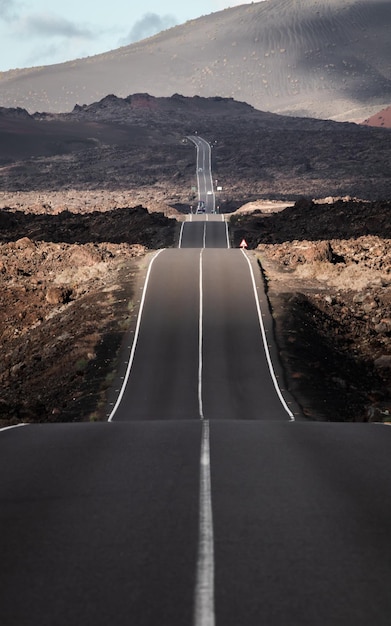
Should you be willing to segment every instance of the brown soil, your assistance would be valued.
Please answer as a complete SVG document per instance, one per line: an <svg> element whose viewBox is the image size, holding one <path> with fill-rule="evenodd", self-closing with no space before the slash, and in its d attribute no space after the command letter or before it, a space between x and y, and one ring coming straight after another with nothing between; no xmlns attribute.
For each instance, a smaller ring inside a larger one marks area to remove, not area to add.
<svg viewBox="0 0 391 626"><path fill-rule="evenodd" d="M101 418L105 395L123 332L132 319L127 303L132 300L132 283L146 250L173 245L177 228L176 218L195 199L195 149L184 137L197 131L213 143L212 158L214 178L223 189L216 194L222 212L239 211L232 220L236 245L243 236L263 258L281 353L291 386L308 416L318 419L385 419L390 408L390 218L390 191L391 153L388 129L278 116L254 110L246 104L219 98L153 98L145 94L130 96L124 100L111 96L66 115L39 114L31 117L23 110L0 110L0 274L1 290L0 337L3 357L0 369L2 423ZM345 196L345 201L299 199L304 190L310 197ZM373 201L350 201L346 194Z"/></svg>
<svg viewBox="0 0 391 626"><path fill-rule="evenodd" d="M30 212L20 210L25 198L17 194L18 209L0 211L1 236L0 253L1 308L0 323L2 345L0 419L1 426L30 421L75 421L107 418L107 397L116 369L117 357L127 331L136 320L132 312L136 305L135 282L142 279L147 250L174 243L178 222L139 207L108 210L98 213L89 193L76 196L85 213L76 215L71 201L68 211L60 211L57 206L68 207L66 197L58 193L51 196L51 214L40 204L39 195L30 204ZM261 261L275 324L276 336L289 387L308 418L318 420L387 421L391 412L391 234L388 219L391 204L345 201L318 203L303 199L284 211L278 202L256 203L257 209L249 215L249 205L231 217L235 244L244 236Z"/></svg>
<svg viewBox="0 0 391 626"><path fill-rule="evenodd" d="M0 211L1 236L0 251L0 338L2 349L0 368L0 427L21 422L74 421L105 418L106 394L114 375L117 355L125 332L133 322L132 311L135 304L135 285L148 249L173 244L177 223L159 214L150 214L144 209L138 207L82 216L69 212L49 215L7 210Z"/></svg>
<svg viewBox="0 0 391 626"><path fill-rule="evenodd" d="M238 214L232 218L236 244L243 236L254 250L258 251L268 289L269 299L275 321L275 329L282 362L286 370L288 387L300 403L304 414L311 419L337 421L387 421L391 415L391 229L389 225L390 203L369 203L349 201L315 205L310 201L304 200L277 214L258 213L246 216Z"/></svg>

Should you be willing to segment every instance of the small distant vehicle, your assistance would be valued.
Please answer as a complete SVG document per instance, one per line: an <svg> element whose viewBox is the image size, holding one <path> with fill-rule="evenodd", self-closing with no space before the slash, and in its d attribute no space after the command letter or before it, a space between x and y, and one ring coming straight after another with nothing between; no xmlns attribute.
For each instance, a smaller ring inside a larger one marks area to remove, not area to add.
<svg viewBox="0 0 391 626"><path fill-rule="evenodd" d="M202 167L199 167L198 170L198 172L202 172L203 171Z"/></svg>
<svg viewBox="0 0 391 626"><path fill-rule="evenodd" d="M197 206L196 213L198 214L205 213L205 202L203 201L199 201Z"/></svg>

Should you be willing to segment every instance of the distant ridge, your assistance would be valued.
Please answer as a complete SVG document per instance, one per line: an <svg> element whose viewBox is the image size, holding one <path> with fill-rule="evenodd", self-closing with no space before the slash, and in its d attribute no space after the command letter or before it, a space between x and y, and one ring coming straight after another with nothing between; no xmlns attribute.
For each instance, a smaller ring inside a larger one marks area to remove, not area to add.
<svg viewBox="0 0 391 626"><path fill-rule="evenodd" d="M211 141L214 176L222 190L218 201L231 211L245 202L262 198L296 200L304 195L313 198L350 196L364 199L379 200L391 197L391 147L388 130L351 123L343 123L327 120L285 116L260 111L247 104L230 99L174 96L158 98L145 94L134 94L123 99L110 94L98 102L74 108L73 112L62 114L47 113L30 115L22 109L0 108L0 191L99 190L132 190L149 203L188 207L195 197L191 189L195 183L194 148L184 137L196 133Z"/></svg>
<svg viewBox="0 0 391 626"><path fill-rule="evenodd" d="M123 98L138 91L157 96L169 96L173 94L232 97L236 100L246 102L258 109L282 114L333 119L340 121L362 121L391 102L391 0L267 0L261 2L235 7L193 20L145 40L104 54L57 65L11 71L0 74L0 107L22 107L32 113L36 111L64 112L72 110L75 104L83 105L96 101L111 93Z"/></svg>
<svg viewBox="0 0 391 626"><path fill-rule="evenodd" d="M391 128L391 106L388 106L367 119L363 123L364 125L380 127L387 128Z"/></svg>

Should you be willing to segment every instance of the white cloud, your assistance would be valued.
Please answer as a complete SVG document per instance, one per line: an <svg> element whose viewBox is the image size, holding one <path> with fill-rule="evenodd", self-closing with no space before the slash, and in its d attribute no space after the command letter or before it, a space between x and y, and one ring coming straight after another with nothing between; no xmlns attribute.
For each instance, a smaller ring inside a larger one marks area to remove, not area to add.
<svg viewBox="0 0 391 626"><path fill-rule="evenodd" d="M126 45L154 35L161 31L171 27L177 24L177 21L173 15L165 15L161 16L155 13L146 13L142 18L135 23L127 36L119 41L119 45Z"/></svg>
<svg viewBox="0 0 391 626"><path fill-rule="evenodd" d="M28 15L20 19L17 25L18 30L24 35L28 37L58 37L75 38L92 39L96 36L90 28L80 26L74 22L50 13L44 13L40 14L34 14Z"/></svg>
<svg viewBox="0 0 391 626"><path fill-rule="evenodd" d="M0 0L0 19L7 21L13 18L14 18L17 6L16 7L16 2L13 0Z"/></svg>

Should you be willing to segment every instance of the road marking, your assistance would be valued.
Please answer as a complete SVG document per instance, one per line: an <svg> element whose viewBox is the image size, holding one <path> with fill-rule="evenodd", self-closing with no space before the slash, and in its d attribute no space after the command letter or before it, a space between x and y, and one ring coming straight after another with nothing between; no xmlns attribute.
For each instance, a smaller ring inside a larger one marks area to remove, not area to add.
<svg viewBox="0 0 391 626"><path fill-rule="evenodd" d="M180 234L178 248L181 248L182 244L183 233L184 229L185 222L182 222L181 228L180 230Z"/></svg>
<svg viewBox="0 0 391 626"><path fill-rule="evenodd" d="M249 267L253 288L254 296L256 304L262 337L265 351L265 353L274 387L283 407L289 416L291 421L295 421L294 415L287 405L285 400L282 395L274 370L267 341L261 310L258 297L256 284L253 269L249 259L245 251L242 249L241 251L247 262Z"/></svg>
<svg viewBox="0 0 391 626"><path fill-rule="evenodd" d="M203 363L203 262L203 249L200 253L199 264L199 356L198 379L198 391L199 413L200 419L203 420L204 419L203 408L202 385Z"/></svg>
<svg viewBox="0 0 391 626"><path fill-rule="evenodd" d="M229 250L231 246L230 247L229 235L228 224L229 223L225 222L226 231L227 247Z"/></svg>
<svg viewBox="0 0 391 626"><path fill-rule="evenodd" d="M215 626L214 592L214 552L213 519L211 495L210 452L210 439L209 420L203 419L202 424L201 443L200 466L200 499L198 556L197 561L194 615L194 626Z"/></svg>
<svg viewBox="0 0 391 626"><path fill-rule="evenodd" d="M206 222L204 222L203 240L203 248L206 248Z"/></svg>
<svg viewBox="0 0 391 626"><path fill-rule="evenodd" d="M199 415L202 423L201 436L200 467L199 523L199 534L195 592L194 603L194 626L215 626L214 589L214 542L211 485L210 456L210 431L209 420L205 418L203 410L202 385L203 361L203 249L200 253L199 276L199 362L198 381Z"/></svg>
<svg viewBox="0 0 391 626"><path fill-rule="evenodd" d="M26 423L21 423L14 425L1 428L0 427L0 432L5 432L5 431L29 425Z"/></svg>
<svg viewBox="0 0 391 626"><path fill-rule="evenodd" d="M155 260L164 249L157 251L151 260L148 269L141 298L139 310L136 327L134 335L132 347L123 384L118 397L113 409L110 414L108 422L111 422L122 400L130 374L133 362L138 339L141 324L141 320L150 276L153 264Z"/></svg>

